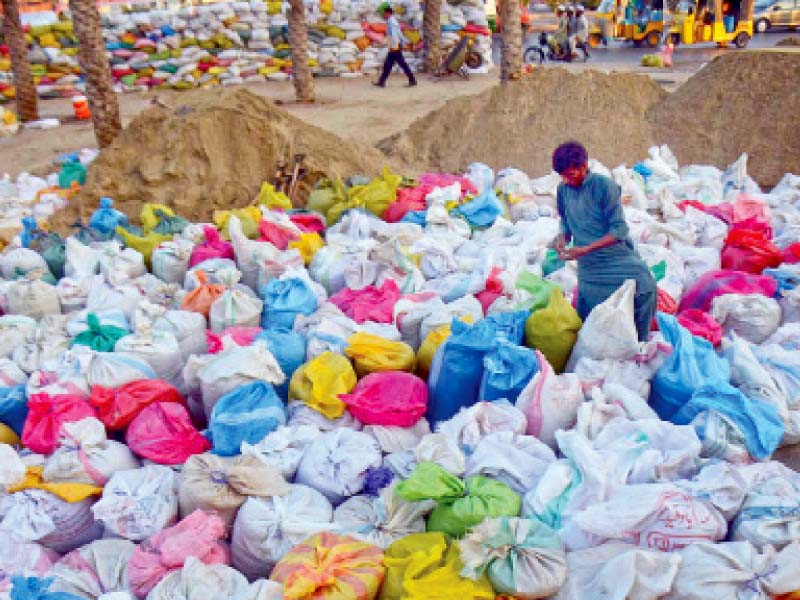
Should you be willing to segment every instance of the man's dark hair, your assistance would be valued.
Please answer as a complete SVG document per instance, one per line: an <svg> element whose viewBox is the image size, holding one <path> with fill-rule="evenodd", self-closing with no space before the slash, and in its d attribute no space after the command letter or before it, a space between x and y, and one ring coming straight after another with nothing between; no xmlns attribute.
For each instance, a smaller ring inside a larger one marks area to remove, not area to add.
<svg viewBox="0 0 800 600"><path fill-rule="evenodd" d="M552 158L552 164L553 170L560 174L572 167L578 168L588 164L588 154L586 148L581 144L575 141L569 141L558 146L554 152Z"/></svg>
<svg viewBox="0 0 800 600"><path fill-rule="evenodd" d="M383 9L383 14L393 14L393 9L389 6L385 6Z"/></svg>

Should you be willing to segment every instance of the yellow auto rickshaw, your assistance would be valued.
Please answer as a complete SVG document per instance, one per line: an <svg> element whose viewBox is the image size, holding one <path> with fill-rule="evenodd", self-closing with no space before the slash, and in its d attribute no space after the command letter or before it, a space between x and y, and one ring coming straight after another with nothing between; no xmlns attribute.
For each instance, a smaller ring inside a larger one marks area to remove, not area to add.
<svg viewBox="0 0 800 600"><path fill-rule="evenodd" d="M713 42L723 48L730 43L741 49L747 45L753 34L754 0L689 0L681 3L680 10L674 13L669 33L674 43L690 44L706 42Z"/></svg>
<svg viewBox="0 0 800 600"><path fill-rule="evenodd" d="M646 45L652 48L658 46L664 34L665 24L663 5L663 0L633 0L629 2L625 0L603 0L596 11L594 23L590 30L589 41L590 47L596 47L610 39L630 41L636 46Z"/></svg>

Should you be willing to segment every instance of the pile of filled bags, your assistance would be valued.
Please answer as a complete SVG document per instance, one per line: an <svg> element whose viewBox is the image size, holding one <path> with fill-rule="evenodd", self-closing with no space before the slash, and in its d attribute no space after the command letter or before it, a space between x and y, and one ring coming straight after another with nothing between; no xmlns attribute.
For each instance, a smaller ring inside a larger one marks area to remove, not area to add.
<svg viewBox="0 0 800 600"><path fill-rule="evenodd" d="M395 174L320 182L301 210L266 183L252 206L216 212L211 223L192 223L163 205L145 204L138 216L121 214L108 197L70 237L26 227L0 256L0 598L15 600L185 600L557 598L777 599L800 598L800 474L770 458L779 447L800 443L800 177L788 175L767 194L746 174L746 155L724 172L710 166L679 166L665 146L632 168L590 165L619 183L632 239L658 281L659 309L649 340L638 342L630 281L581 321L574 307L577 278L575 263L562 263L549 246L559 231L556 173L532 180L521 171L474 164L461 174L426 173L415 180Z"/></svg>
<svg viewBox="0 0 800 600"><path fill-rule="evenodd" d="M289 79L292 69L288 28L289 1L248 2L227 2L129 13L113 12L104 16L104 33L113 78L122 91L156 88L184 89L210 85L232 85L255 81ZM388 3L373 0L307 0L305 4L310 64L315 75L350 77L380 71L386 52L386 23L379 12L384 5L393 6L409 44L406 48L407 63L416 70L421 57L422 6L419 2L403 1ZM77 42L70 21L60 20L54 23L31 26L26 33L30 46L29 60L39 94L44 97L68 96L83 88L77 56ZM484 63L483 72L491 65L491 37L483 4L478 0L467 0L454 5L442 0L442 42L445 49L455 46L464 34L473 36ZM13 98L15 93L7 47L0 59L0 97Z"/></svg>

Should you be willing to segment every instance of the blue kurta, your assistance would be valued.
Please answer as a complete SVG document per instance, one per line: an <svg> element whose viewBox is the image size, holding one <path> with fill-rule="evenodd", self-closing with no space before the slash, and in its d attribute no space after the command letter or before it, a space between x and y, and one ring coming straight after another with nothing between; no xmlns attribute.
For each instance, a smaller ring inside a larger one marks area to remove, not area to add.
<svg viewBox="0 0 800 600"><path fill-rule="evenodd" d="M636 322L640 340L646 339L657 304L657 286L651 271L635 250L620 201L620 187L610 179L590 172L579 189L562 184L558 186L557 199L558 212L561 218L561 230L567 241L572 241L575 246L586 246L611 233L619 240L611 245L586 254L578 259L578 312L584 321L594 307L606 300L628 279L636 280Z"/></svg>

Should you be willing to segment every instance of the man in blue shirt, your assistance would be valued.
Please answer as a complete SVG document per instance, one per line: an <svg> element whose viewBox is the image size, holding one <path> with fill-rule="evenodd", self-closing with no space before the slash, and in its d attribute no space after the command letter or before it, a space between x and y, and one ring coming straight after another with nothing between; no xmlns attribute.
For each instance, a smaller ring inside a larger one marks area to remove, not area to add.
<svg viewBox="0 0 800 600"><path fill-rule="evenodd" d="M590 172L588 168L588 155L586 149L576 141L559 145L552 157L553 169L561 175L562 181L557 190L557 207L561 222L561 232L554 242L554 247L562 260L578 260L578 292L577 311L584 321L593 308L607 299L628 279L636 280L635 319L640 342L645 341L649 335L651 323L657 307L657 286L651 271L635 250L620 201L620 187L610 178ZM574 243L571 248L565 246L570 240Z"/></svg>
<svg viewBox="0 0 800 600"><path fill-rule="evenodd" d="M418 85L415 78L404 58L402 51L402 46L409 43L403 34L398 19L394 16L392 7L387 6L384 11L383 15L387 22L387 38L389 45L389 50L383 66L381 75L378 81L372 84L379 87L384 87L391 71L395 64L399 66L408 78L408 86L411 87Z"/></svg>

